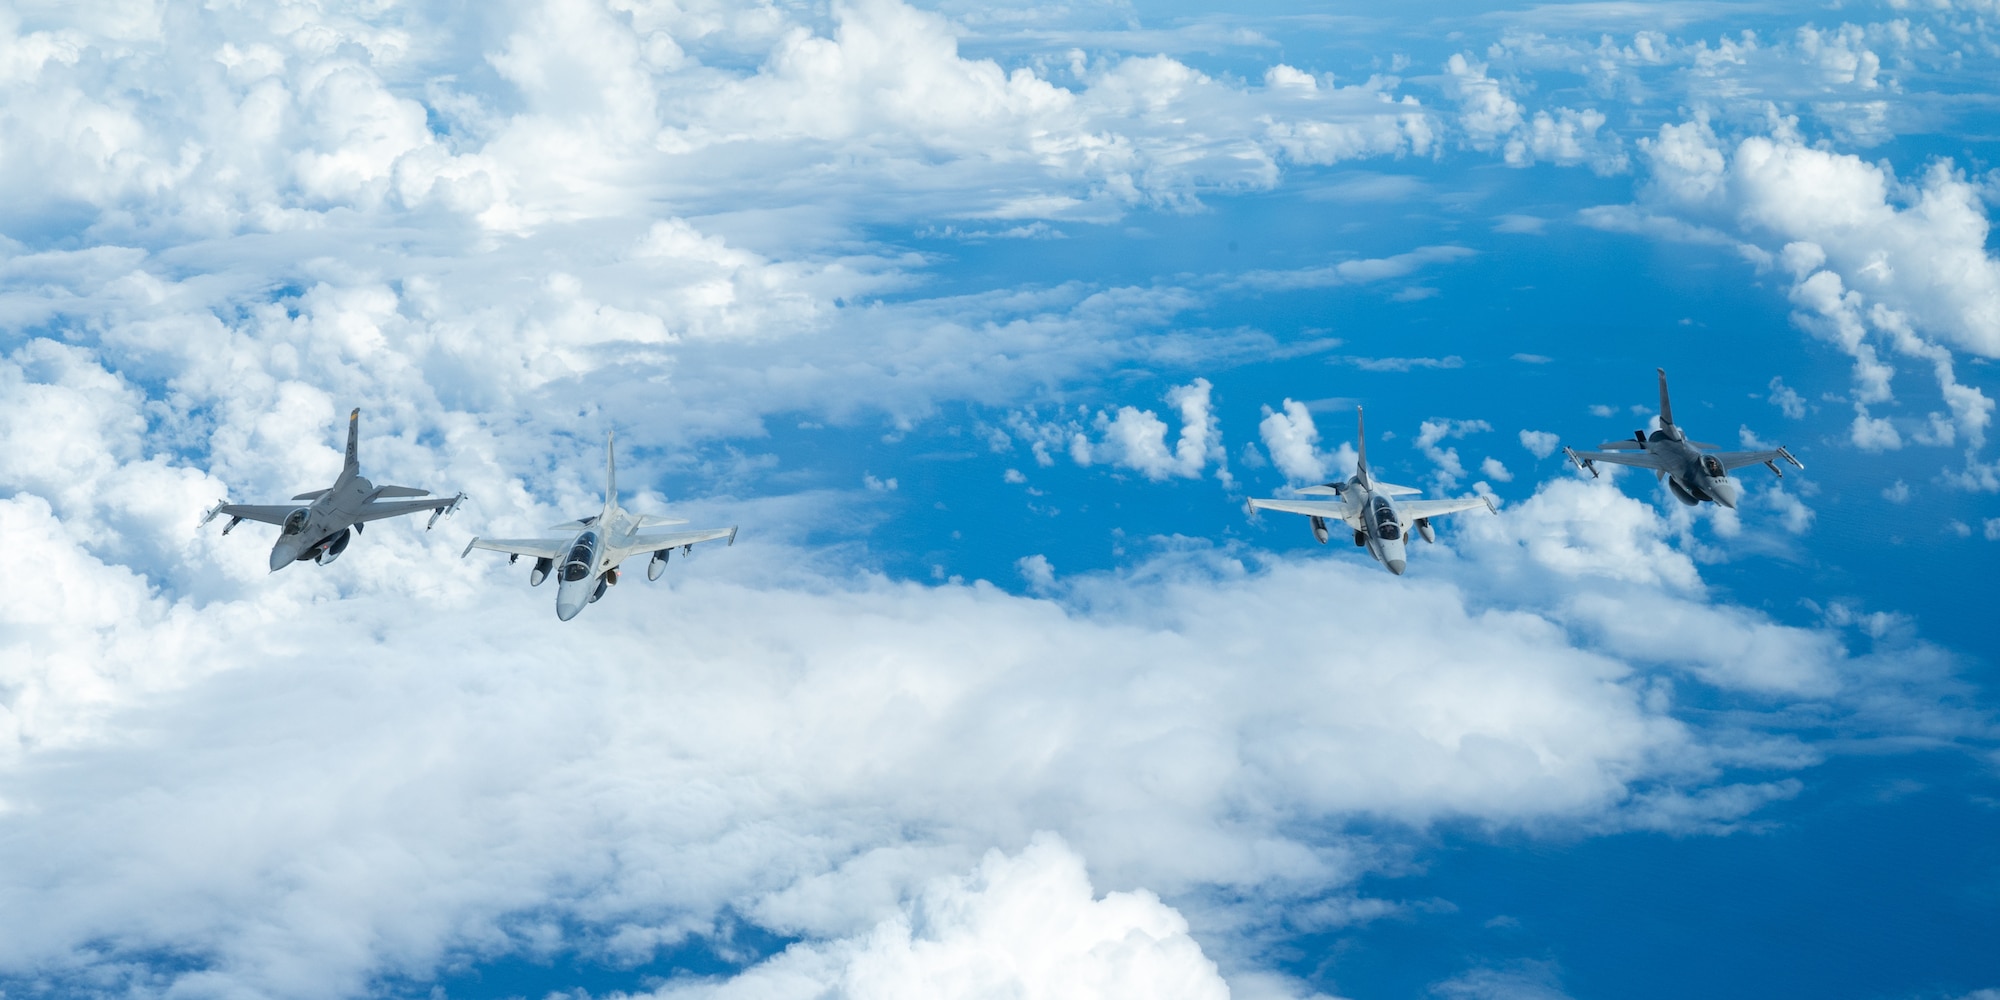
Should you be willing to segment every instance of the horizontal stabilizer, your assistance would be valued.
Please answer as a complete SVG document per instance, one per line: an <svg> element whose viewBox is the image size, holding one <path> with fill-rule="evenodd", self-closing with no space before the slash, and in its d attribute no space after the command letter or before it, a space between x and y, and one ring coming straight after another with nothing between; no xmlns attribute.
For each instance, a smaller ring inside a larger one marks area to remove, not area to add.
<svg viewBox="0 0 2000 1000"><path fill-rule="evenodd" d="M370 494L369 499L414 498L428 496L430 491L422 489L400 486L389 485L379 487Z"/></svg>
<svg viewBox="0 0 2000 1000"><path fill-rule="evenodd" d="M1615 441L1605 442L1599 445L1599 449L1616 451L1627 450L1645 450L1645 444L1631 439L1622 439Z"/></svg>
<svg viewBox="0 0 2000 1000"><path fill-rule="evenodd" d="M641 515L638 520L638 527L643 528L648 527L674 525L689 523L687 519L677 518L659 515Z"/></svg>
<svg viewBox="0 0 2000 1000"><path fill-rule="evenodd" d="M1376 494L1392 497L1418 495L1422 493L1420 489L1377 481L1370 483L1371 488Z"/></svg>
<svg viewBox="0 0 2000 1000"><path fill-rule="evenodd" d="M292 500L299 501L310 501L318 499L328 493L330 489L320 489L299 494L293 497Z"/></svg>
<svg viewBox="0 0 2000 1000"><path fill-rule="evenodd" d="M1711 443L1695 441L1684 442L1692 447L1700 450L1709 451L1719 450L1721 446Z"/></svg>
<svg viewBox="0 0 2000 1000"><path fill-rule="evenodd" d="M1304 487L1295 491L1299 496L1341 496L1344 491L1344 486L1339 484L1326 484L1322 485Z"/></svg>

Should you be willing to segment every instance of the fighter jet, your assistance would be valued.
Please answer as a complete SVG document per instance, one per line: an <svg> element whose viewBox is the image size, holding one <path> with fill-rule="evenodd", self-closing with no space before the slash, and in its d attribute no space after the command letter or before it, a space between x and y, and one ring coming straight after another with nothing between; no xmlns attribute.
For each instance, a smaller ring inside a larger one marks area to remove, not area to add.
<svg viewBox="0 0 2000 1000"><path fill-rule="evenodd" d="M403 486L376 486L358 473L358 409L351 411L343 470L332 487L298 494L291 504L239 505L220 502L206 511L200 523L204 526L220 514L231 516L222 532L225 536L245 519L281 526L281 533L271 552L269 565L272 573L293 562L311 560L320 565L330 564L346 550L352 534L362 532L365 522L425 511L433 512L425 530L432 528L440 517L455 511L464 499L464 494L421 500L402 500L394 498L429 497L431 491Z"/></svg>
<svg viewBox="0 0 2000 1000"><path fill-rule="evenodd" d="M596 602L619 578L619 566L625 559L640 552L651 552L646 577L656 581L663 573L676 546L689 555L695 543L723 538L733 545L737 527L671 532L650 532L643 529L688 523L685 519L627 513L618 505L615 481L615 463L612 437L607 433L605 502L600 514L548 527L553 537L518 539L472 539L460 557L464 558L475 548L508 553L511 564L524 554L537 559L528 579L532 587L541 585L561 559L556 600L556 615L562 622L574 618L586 604Z"/></svg>
<svg viewBox="0 0 2000 1000"><path fill-rule="evenodd" d="M1357 406L1359 455L1355 474L1347 480L1299 489L1298 494L1310 496L1334 496L1334 500L1250 499L1251 510L1274 510L1308 515L1314 537L1323 545L1330 539L1329 521L1342 520L1351 531L1355 546L1364 548L1395 575L1403 574L1406 563L1405 538L1413 526L1428 544L1436 541L1430 518L1482 507L1497 513L1488 497L1476 496L1445 500L1421 500L1398 503L1392 498L1420 494L1420 490L1373 480L1367 465L1365 423Z"/></svg>
<svg viewBox="0 0 2000 1000"><path fill-rule="evenodd" d="M1563 449L1570 461L1597 477L1596 462L1605 462L1654 470L1657 478L1664 477L1671 492L1683 503L1691 507L1707 500L1734 509L1739 501L1740 487L1726 474L1732 469L1762 463L1781 479L1784 474L1775 461L1781 459L1802 470L1804 466L1782 445L1771 450L1704 453L1718 449L1717 445L1688 440L1682 429L1673 422L1665 370L1657 368L1660 398L1660 428L1649 435L1643 430L1634 431L1634 440L1603 443L1601 452L1578 452L1570 448Z"/></svg>

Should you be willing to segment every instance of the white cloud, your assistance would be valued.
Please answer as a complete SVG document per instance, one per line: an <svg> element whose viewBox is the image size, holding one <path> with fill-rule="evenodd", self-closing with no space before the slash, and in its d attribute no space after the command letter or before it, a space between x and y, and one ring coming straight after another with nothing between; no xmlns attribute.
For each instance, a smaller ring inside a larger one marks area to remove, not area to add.
<svg viewBox="0 0 2000 1000"><path fill-rule="evenodd" d="M1502 482L1512 482L1513 476L1503 463L1492 457L1486 457L1481 464L1481 474L1491 480Z"/></svg>
<svg viewBox="0 0 2000 1000"><path fill-rule="evenodd" d="M1781 525L1791 534L1802 534L1809 530L1816 513L1799 498L1782 487L1778 485L1760 494L1766 503L1778 513Z"/></svg>
<svg viewBox="0 0 2000 1000"><path fill-rule="evenodd" d="M899 914L854 937L822 943L802 943L728 980L670 984L649 995L665 1000L852 997L910 1000L930 998L1003 996L1042 1000L1080 996L1142 1000L1224 1000L1231 995L1215 965L1189 935L1187 920L1148 891L1112 892L1095 899L1082 859L1057 837L1038 834L1017 857L989 852L972 875L936 878Z"/></svg>
<svg viewBox="0 0 2000 1000"><path fill-rule="evenodd" d="M1805 402L1797 392L1784 384L1781 377L1774 377L1769 385L1771 392L1769 398L1773 405L1777 405L1785 416L1792 419L1802 419L1806 412Z"/></svg>
<svg viewBox="0 0 2000 1000"><path fill-rule="evenodd" d="M1538 110L1531 115L1505 91L1501 83L1486 75L1487 64L1470 61L1462 54L1451 55L1444 66L1447 94L1459 102L1458 126L1469 146L1480 151L1499 150L1508 166L1525 167L1541 161L1561 165L1586 165L1599 174L1622 173L1628 165L1621 141L1614 132L1600 137L1598 133L1607 120L1604 114L1594 109L1557 108L1552 111Z"/></svg>
<svg viewBox="0 0 2000 1000"><path fill-rule="evenodd" d="M1741 229L1747 236L1781 248L1761 251L1791 273L1795 323L1847 351L1854 361L1856 415L1850 427L1850 442L1869 451L1903 447L1905 435L1869 407L1891 401L1894 369L1880 357L1877 341L1930 365L1950 416L1931 414L1926 429L1910 438L1920 444L1949 445L1961 439L1969 445L1966 480L1978 488L1979 450L1995 404L1979 388L1958 382L1948 347L2000 357L2000 262L1986 251L1988 223L1977 187L1945 160L1934 164L1914 182L1897 179L1884 165L1803 143L1794 123L1773 118L1769 135L1749 135L1727 150L1705 119L1661 127L1656 137L1641 143L1650 163L1655 200L1694 217ZM1858 35L1848 27L1834 33L1803 29L1799 46L1824 69L1865 90L1876 86L1871 54L1857 54ZM1771 400L1789 416L1804 416L1803 399L1774 379Z"/></svg>
<svg viewBox="0 0 2000 1000"><path fill-rule="evenodd" d="M1016 561L1016 566L1023 578L1033 590L1046 590L1052 587L1055 581L1055 576L1053 566L1046 556L1038 553L1030 556L1024 557Z"/></svg>
<svg viewBox="0 0 2000 1000"><path fill-rule="evenodd" d="M1983 535L1988 541L2000 540L2000 518L1988 518L1983 521Z"/></svg>
<svg viewBox="0 0 2000 1000"><path fill-rule="evenodd" d="M1893 503L1900 504L1907 503L1911 495L1908 485L1899 479L1890 486L1880 491L1883 498Z"/></svg>
<svg viewBox="0 0 2000 1000"><path fill-rule="evenodd" d="M1523 447L1540 459L1549 457L1560 446L1560 440L1557 435L1549 432L1533 431L1524 429L1519 432L1519 439Z"/></svg>
<svg viewBox="0 0 2000 1000"><path fill-rule="evenodd" d="M1216 463L1216 478L1229 481L1228 457L1222 445L1222 425L1210 408L1208 393L1212 387L1204 377L1166 391L1166 402L1180 411L1180 434L1170 449L1166 443L1167 425L1150 410L1121 405L1115 416L1101 409L1089 425L1098 435L1093 441L1080 419L1061 424L1037 424L1027 413L1014 416L1016 432L1031 441L1038 461L1049 465L1048 450L1053 442L1066 442L1066 449L1078 466L1118 466L1135 470L1155 483L1170 478L1200 478L1211 460Z"/></svg>
<svg viewBox="0 0 2000 1000"><path fill-rule="evenodd" d="M1355 466L1356 456L1352 445L1344 442L1333 453L1318 450L1320 435L1309 409L1304 403L1286 398L1278 411L1264 405L1259 429L1260 437L1273 462L1293 483L1321 483L1335 476L1350 475Z"/></svg>
<svg viewBox="0 0 2000 1000"><path fill-rule="evenodd" d="M1438 468L1432 477L1439 490L1450 491L1467 475L1455 448L1438 447L1447 438L1461 438L1470 434L1491 431L1491 426L1482 420L1454 420L1442 419L1426 420L1420 426L1420 432L1415 444Z"/></svg>

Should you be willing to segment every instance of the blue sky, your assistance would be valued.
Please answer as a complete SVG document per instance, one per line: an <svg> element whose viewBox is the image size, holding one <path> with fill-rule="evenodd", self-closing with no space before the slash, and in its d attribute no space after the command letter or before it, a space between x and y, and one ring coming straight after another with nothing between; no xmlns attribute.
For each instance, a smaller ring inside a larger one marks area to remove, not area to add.
<svg viewBox="0 0 2000 1000"><path fill-rule="evenodd" d="M2000 463L1989 440L2000 332L1992 93L2000 14L1990 3L1333 5L596 2L184 6L136 2L0 10L0 657L0 990L50 996L349 996L1544 998L1806 995L1990 1000L2000 988L2000 784L1990 572L2000 551ZM597 508L604 432L617 432L628 507L741 527L739 542L627 581L569 624L516 565L458 554L472 535L519 535ZM339 415L358 405L368 476L473 497L452 521L372 530L333 565L266 572L267 530L192 530L216 497L259 503L325 485L338 467ZM1377 474L1439 496L1490 493L1500 511L1455 516L1401 577L1246 503L1344 470L1360 406ZM1556 449L1626 437L1655 413L1654 367L1670 372L1679 423L1724 447L1783 442L1807 464L1780 481L1752 467L1740 511L1688 510L1642 474L1584 477Z"/></svg>

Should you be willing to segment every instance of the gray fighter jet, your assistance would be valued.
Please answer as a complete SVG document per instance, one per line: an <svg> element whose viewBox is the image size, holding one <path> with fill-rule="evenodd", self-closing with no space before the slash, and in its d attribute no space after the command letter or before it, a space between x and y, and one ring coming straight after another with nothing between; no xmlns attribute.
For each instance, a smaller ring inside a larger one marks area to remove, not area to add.
<svg viewBox="0 0 2000 1000"><path fill-rule="evenodd" d="M351 412L343 470L332 487L296 495L291 504L239 505L220 502L205 512L200 524L205 525L219 515L231 516L222 533L226 535L245 519L279 525L282 531L270 554L270 569L274 572L295 561L311 560L320 565L331 563L346 550L352 534L362 532L365 522L429 510L432 514L426 530L435 525L439 517L457 510L465 494L420 500L404 500L396 498L429 497L430 491L402 486L376 486L358 473L358 408Z"/></svg>
<svg viewBox="0 0 2000 1000"><path fill-rule="evenodd" d="M1783 473L1777 464L1779 458L1802 470L1804 466L1783 446L1761 451L1716 452L1717 445L1688 440L1683 430L1673 422L1665 370L1657 368L1660 398L1660 428L1649 435L1643 430L1635 431L1633 440L1600 444L1601 452L1578 452L1570 448L1563 449L1570 460L1596 478L1597 461L1648 469L1665 478L1671 492L1683 503L1692 507L1707 500L1734 509L1740 496L1740 486L1726 474L1733 469L1761 463L1782 479Z"/></svg>
<svg viewBox="0 0 2000 1000"><path fill-rule="evenodd" d="M555 611L559 620L568 621L619 581L619 565L633 554L651 552L646 577L656 581L663 573L675 547L689 555L695 543L723 538L733 545L737 527L654 533L644 529L689 523L683 519L652 515L636 515L622 509L617 501L613 439L607 434L605 503L599 514L549 527L550 537L519 539L472 539L460 556L464 558L475 548L507 553L511 564L524 554L537 559L528 578L531 586L539 586L560 565Z"/></svg>
<svg viewBox="0 0 2000 1000"><path fill-rule="evenodd" d="M1420 490L1373 480L1367 465L1365 423L1357 406L1359 454L1356 473L1346 481L1302 488L1297 493L1308 496L1334 496L1335 500L1250 499L1251 510L1274 510L1308 515L1314 536L1323 545L1330 537L1329 521L1340 520L1351 530L1355 546L1364 548L1395 575L1404 573L1406 562L1405 538L1413 526L1428 544L1436 541L1430 518L1482 507L1497 513L1490 499L1480 496L1443 500L1421 500L1398 503L1392 498L1420 494Z"/></svg>

